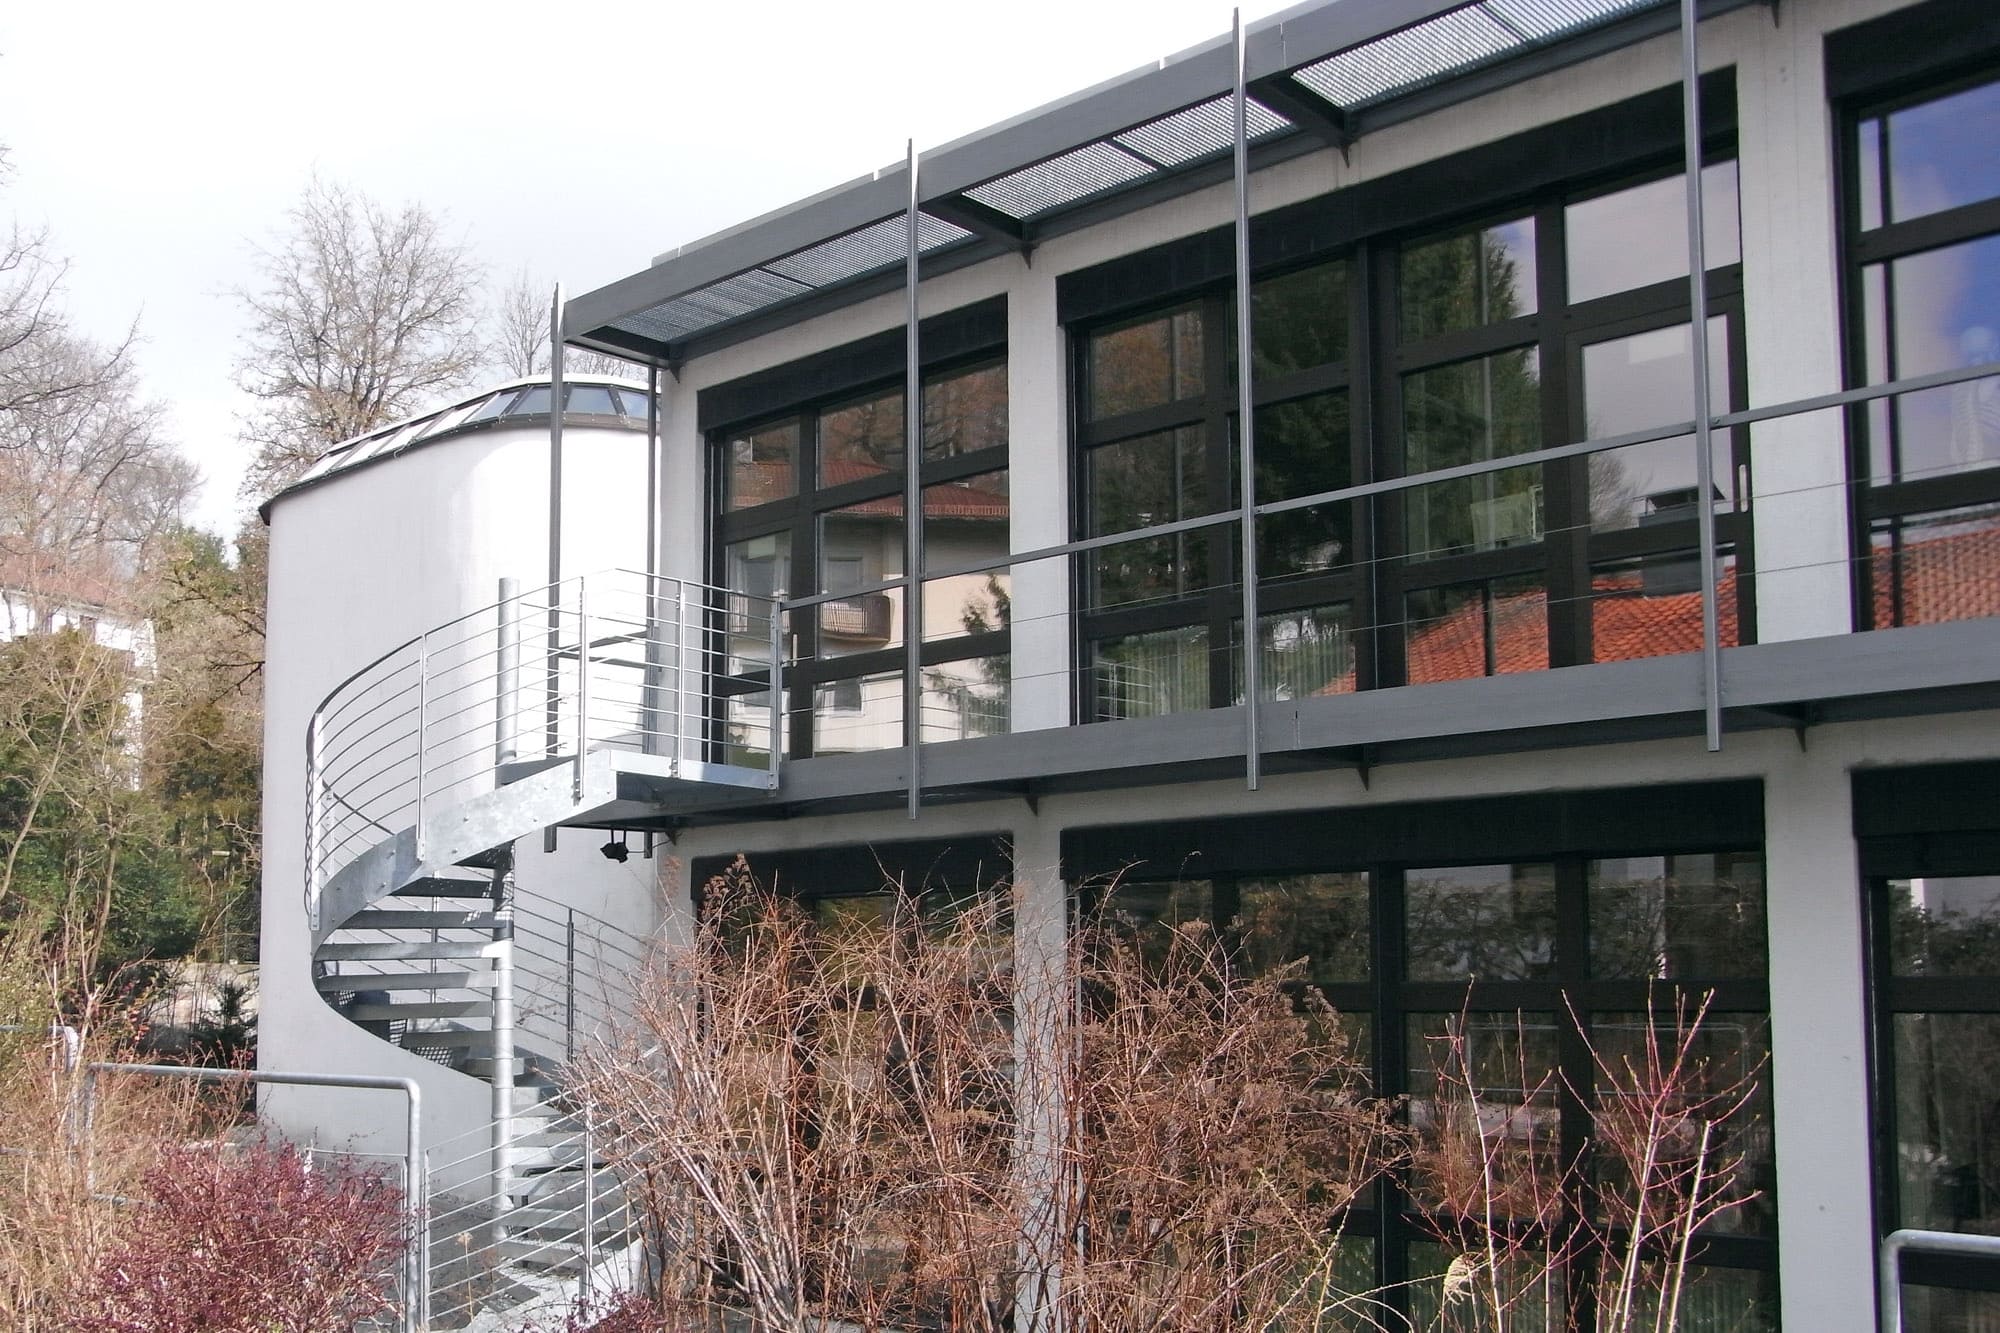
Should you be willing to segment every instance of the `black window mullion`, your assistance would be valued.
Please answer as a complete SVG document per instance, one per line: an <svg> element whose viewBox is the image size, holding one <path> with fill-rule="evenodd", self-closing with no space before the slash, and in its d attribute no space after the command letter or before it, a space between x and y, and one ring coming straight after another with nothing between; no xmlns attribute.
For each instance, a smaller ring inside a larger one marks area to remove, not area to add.
<svg viewBox="0 0 2000 1333"><path fill-rule="evenodd" d="M1351 264L1348 319L1350 359L1349 396L1349 473L1357 485L1374 480L1376 376L1381 351L1372 334L1372 314L1376 301L1376 247L1365 242L1356 248ZM1376 659L1379 610L1374 592L1377 586L1375 504L1367 498L1348 501L1354 538L1353 593L1355 689L1372 689L1379 681Z"/></svg>
<svg viewBox="0 0 2000 1333"><path fill-rule="evenodd" d="M1372 511L1373 639L1376 685L1401 685L1406 679L1407 638L1404 560L1407 491L1384 492L1365 501ZM1370 343L1378 352L1370 385L1376 399L1370 415L1375 434L1371 444L1373 471L1379 480L1404 477L1401 376L1388 349L1395 347L1400 325L1395 305L1398 258L1394 245L1384 244L1373 248L1369 293L1373 303Z"/></svg>
<svg viewBox="0 0 2000 1333"><path fill-rule="evenodd" d="M1405 969L1405 875L1400 869L1377 867L1371 872L1371 978L1373 982L1372 1041L1375 1086L1379 1096L1393 1103L1404 1101L1409 1092L1407 1036L1402 992ZM1409 1308L1409 1268L1407 1250L1412 1231L1405 1214L1413 1205L1405 1173L1386 1173L1376 1182L1377 1211L1376 1280L1392 1309L1407 1316Z"/></svg>
<svg viewBox="0 0 2000 1333"><path fill-rule="evenodd" d="M1230 353L1235 325L1233 299L1227 295L1208 298L1199 306L1203 323L1204 382L1207 388L1202 421L1207 490L1212 510L1235 509L1229 500L1240 490L1232 463L1235 410L1230 371ZM1230 644L1231 628L1241 608L1240 588L1233 588L1241 578L1240 552L1228 525L1218 525L1205 531L1209 580L1204 599L1208 643L1210 708L1228 707L1233 701L1236 655ZM1239 373L1250 374L1248 349L1238 355ZM1245 626L1243 633L1253 641L1254 627Z"/></svg>
<svg viewBox="0 0 2000 1333"><path fill-rule="evenodd" d="M1544 486L1547 617L1551 668L1592 661L1593 615L1589 553L1589 456L1544 464ZM1580 339L1545 325L1541 345L1543 442L1548 447L1586 436L1588 428L1572 429L1571 422L1584 422ZM1542 311L1564 312L1564 319L1550 323L1568 325L1565 209L1551 205L1537 216L1538 271Z"/></svg>

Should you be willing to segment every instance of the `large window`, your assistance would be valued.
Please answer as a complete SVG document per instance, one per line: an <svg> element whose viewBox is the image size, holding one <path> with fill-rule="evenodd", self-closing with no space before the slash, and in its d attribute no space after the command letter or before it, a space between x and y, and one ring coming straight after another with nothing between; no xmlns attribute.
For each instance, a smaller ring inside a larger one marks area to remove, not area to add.
<svg viewBox="0 0 2000 1333"><path fill-rule="evenodd" d="M2000 133L2000 80L1991 71L1856 105L1847 118L1850 375L1855 383L1877 383L2000 360L2000 174L1992 147ZM1853 473L1863 484L1856 486L1857 623L1871 628L2000 615L2000 382L1987 378L1878 400L1853 413Z"/></svg>
<svg viewBox="0 0 2000 1333"><path fill-rule="evenodd" d="M1878 1220L1881 1226L2000 1235L2000 818L1988 809L2000 769L1985 763L1859 773L1855 779L1856 821L1867 884L1876 1089ZM1984 1329L2000 1319L2000 1264L1919 1255L1904 1262L1907 1327Z"/></svg>
<svg viewBox="0 0 2000 1333"><path fill-rule="evenodd" d="M1437 1074L1457 1051L1479 1077L1488 1114L1515 1117L1552 1161L1587 1150L1598 1096L1592 1050L1612 1068L1643 1051L1649 1029L1670 1026L1675 1008L1712 996L1697 1051L1706 1078L1722 1083L1750 1078L1769 1088L1764 869L1757 847L1704 845L1697 836L1634 831L1628 806L1626 837L1688 836L1685 843L1616 849L1618 819L1609 807L1574 822L1600 822L1606 849L1467 859L1482 837L1500 849L1527 846L1555 816L1548 808L1467 803L1356 815L1354 824L1376 824L1380 847L1312 868L1320 817L1306 815L1212 822L1192 833L1133 830L1115 845L1118 859L1130 861L1114 888L1093 890L1142 943L1165 922L1209 921L1254 969L1304 962L1304 975L1336 1008L1383 1095L1407 1097L1410 1124L1421 1140L1446 1121ZM1718 1221L1695 1245L1701 1267L1683 1303L1682 1330L1703 1333L1776 1328L1775 1177L1767 1091L1722 1130L1760 1197ZM1345 1222L1344 1235L1370 1251L1389 1300L1429 1328L1435 1315L1404 1284L1436 1272L1444 1260L1433 1222L1439 1184L1418 1170L1389 1182ZM1579 1312L1589 1280L1579 1267L1567 1298ZM1426 843L1449 843L1453 855L1426 860L1418 851Z"/></svg>
<svg viewBox="0 0 2000 1333"><path fill-rule="evenodd" d="M1366 238L1327 258L1260 278L1252 293L1257 500L1280 502L1383 477L1410 476L1688 421L1694 372L1679 175L1652 173L1560 192L1451 227ZM1268 697L1284 698L1690 651L1701 645L1698 471L1690 435L1548 464L1535 464L1268 516L1257 523L1260 673ZM1078 537L1142 530L1236 507L1234 302L1227 288L1078 331ZM1224 523L1099 549L1078 562L1083 682L1078 713L1087 720L1150 715L1240 702L1241 588L1236 525ZM1736 164L1725 156L1707 167L1711 406L1719 411L1744 401ZM1713 441L1723 643L1742 642L1755 619L1750 607L1750 461L1742 432L1722 431Z"/></svg>
<svg viewBox="0 0 2000 1333"><path fill-rule="evenodd" d="M906 742L904 588L880 586L906 574L907 540L904 394L899 381L806 403L711 434L722 491L718 562L721 579L733 594L839 595L788 618L787 752L796 757L899 747ZM922 742L1005 732L1008 726L1009 577L1006 568L954 575L947 572L1003 555L1009 547L1007 372L1003 361L976 360L927 373L923 382L923 450L919 461L925 570L940 572L922 588L922 666L916 732ZM761 669L770 647L746 640L731 643L746 677Z"/></svg>

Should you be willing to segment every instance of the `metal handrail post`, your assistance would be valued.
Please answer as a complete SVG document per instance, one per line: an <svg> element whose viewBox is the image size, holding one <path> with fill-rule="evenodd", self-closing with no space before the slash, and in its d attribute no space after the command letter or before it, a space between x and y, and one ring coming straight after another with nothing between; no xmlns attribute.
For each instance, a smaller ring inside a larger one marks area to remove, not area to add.
<svg viewBox="0 0 2000 1333"><path fill-rule="evenodd" d="M518 756L513 717L518 686L519 648L512 616L518 607L519 580L504 577L498 582L499 602L497 621L497 677L495 727L495 769L515 760Z"/></svg>
<svg viewBox="0 0 2000 1333"><path fill-rule="evenodd" d="M320 889L319 868L324 810L323 783L320 765L322 710L315 710L309 722L307 741L306 780L308 794L304 854L306 885L306 902L309 931L316 932L319 924L320 910Z"/></svg>
<svg viewBox="0 0 2000 1333"><path fill-rule="evenodd" d="M420 865L425 861L427 848L425 809L427 745L427 685L429 638L427 634L419 639L415 738L416 742L415 809L414 835L416 859Z"/></svg>
<svg viewBox="0 0 2000 1333"><path fill-rule="evenodd" d="M575 910L572 906L567 911L565 946L565 1064L573 1062L575 1058L576 1007L575 998L575 947L576 933Z"/></svg>
<svg viewBox="0 0 2000 1333"><path fill-rule="evenodd" d="M583 1101L581 1143L583 1177L582 1186L581 1269L579 1280L579 1294L587 1302L592 1293L592 1270L595 1260L594 1228L595 1224L595 1181L597 1168L594 1150L592 1103L587 1096Z"/></svg>
<svg viewBox="0 0 2000 1333"><path fill-rule="evenodd" d="M2000 1260L2000 1236L1995 1236L1916 1229L1900 1229L1885 1236L1880 1245L1878 1263L1878 1295L1880 1315L1880 1333L1904 1333L1901 1270L1901 1258L1905 1253L1918 1252L1960 1257Z"/></svg>
<svg viewBox="0 0 2000 1333"><path fill-rule="evenodd" d="M769 684L769 740L768 769L775 784L779 772L784 745L783 726L784 693L783 670L783 614L780 608L780 599L774 594L768 605L770 656L767 676Z"/></svg>
<svg viewBox="0 0 2000 1333"><path fill-rule="evenodd" d="M511 844L494 873L493 983L490 1026L493 1175L492 1205L495 1242L505 1239L505 1219L510 1208L514 1095L515 1024L514 987L514 912L515 882Z"/></svg>
<svg viewBox="0 0 2000 1333"><path fill-rule="evenodd" d="M81 1104L80 1129L85 1159L86 1189L95 1188L89 1139L94 1119L96 1078L99 1073L192 1078L201 1081L266 1083L297 1086L402 1091L407 1097L405 1181L406 1258L403 1327L406 1333L422 1333L429 1325L429 1230L425 1202L427 1195L426 1167L422 1149L421 1088L413 1078L211 1068L97 1061L84 1065L79 1095Z"/></svg>
<svg viewBox="0 0 2000 1333"><path fill-rule="evenodd" d="M592 627L588 604L588 578L580 577L577 582L577 613L579 626L576 736L576 753L574 761L574 787L576 799L581 800L584 788L586 759L589 745L591 699L590 670Z"/></svg>

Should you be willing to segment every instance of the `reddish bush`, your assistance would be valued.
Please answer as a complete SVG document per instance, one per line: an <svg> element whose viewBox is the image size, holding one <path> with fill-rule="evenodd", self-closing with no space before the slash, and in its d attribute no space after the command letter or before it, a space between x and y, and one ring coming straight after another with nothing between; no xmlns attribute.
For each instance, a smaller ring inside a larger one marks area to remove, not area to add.
<svg viewBox="0 0 2000 1333"><path fill-rule="evenodd" d="M132 1207L122 1238L107 1252L80 1293L68 1329L85 1333L321 1333L394 1308L395 1268L403 1246L402 1193L378 1173L345 1165L314 1169L292 1146L257 1145L240 1150L175 1149L145 1176L143 1197Z"/></svg>

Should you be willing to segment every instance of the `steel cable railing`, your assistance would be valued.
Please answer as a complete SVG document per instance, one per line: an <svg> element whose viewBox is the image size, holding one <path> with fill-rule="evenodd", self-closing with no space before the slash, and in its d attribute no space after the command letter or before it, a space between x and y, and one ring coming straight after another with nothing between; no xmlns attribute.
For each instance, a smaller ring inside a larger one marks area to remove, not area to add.
<svg viewBox="0 0 2000 1333"><path fill-rule="evenodd" d="M774 783L779 750L771 742L781 725L771 678L783 669L774 601L677 579L613 570L506 596L408 640L349 676L323 699L308 728L305 902L317 931L321 894L331 877L384 840L385 830L411 831L419 863L427 861L434 818L536 768L614 747L681 764L754 761Z"/></svg>

